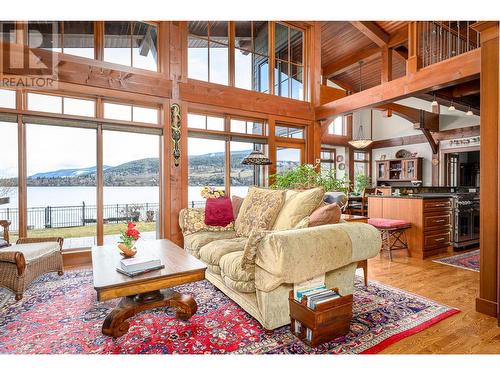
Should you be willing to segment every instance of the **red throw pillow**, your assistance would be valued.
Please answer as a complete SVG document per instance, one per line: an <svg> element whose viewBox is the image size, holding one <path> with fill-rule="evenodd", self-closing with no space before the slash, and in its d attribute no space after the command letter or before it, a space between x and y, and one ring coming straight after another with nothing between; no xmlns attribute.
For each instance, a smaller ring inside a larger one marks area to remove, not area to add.
<svg viewBox="0 0 500 375"><path fill-rule="evenodd" d="M222 197L218 198L211 198L207 199L205 209L205 224L212 226L226 226L231 223L234 219L233 210L230 198L228 197Z"/></svg>

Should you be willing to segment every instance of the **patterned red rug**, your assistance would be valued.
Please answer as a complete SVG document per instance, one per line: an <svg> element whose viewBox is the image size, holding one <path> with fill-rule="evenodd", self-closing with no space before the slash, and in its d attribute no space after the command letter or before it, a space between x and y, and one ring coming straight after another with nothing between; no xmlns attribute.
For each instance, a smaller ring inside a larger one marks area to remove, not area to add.
<svg viewBox="0 0 500 375"><path fill-rule="evenodd" d="M318 354L332 353L337 354L376 353L391 344L428 327L460 311L427 299L372 281L366 289L360 280L356 280L354 315L349 334L315 348L310 348L291 334L287 326L269 332L231 300L206 280L174 288L180 292L193 294L198 302L198 312L186 323L175 319L173 310L161 308L141 313L130 320L131 328L127 334L117 340L101 335L101 325L108 312L117 304L117 300L98 303L92 284L92 272L88 270L66 272L61 278L54 274L42 276L30 288L20 302L16 303L12 297L0 311L0 353L32 354L37 353L182 353L190 354L217 353L287 354L291 353Z"/></svg>
<svg viewBox="0 0 500 375"><path fill-rule="evenodd" d="M455 267L473 271L478 272L480 271L480 249L448 257L433 260L434 262L447 265L453 266Z"/></svg>

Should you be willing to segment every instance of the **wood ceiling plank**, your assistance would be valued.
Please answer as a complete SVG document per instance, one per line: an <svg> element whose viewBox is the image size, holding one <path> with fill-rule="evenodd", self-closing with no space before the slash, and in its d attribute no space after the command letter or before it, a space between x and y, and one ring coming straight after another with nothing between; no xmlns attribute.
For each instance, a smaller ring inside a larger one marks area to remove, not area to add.
<svg viewBox="0 0 500 375"><path fill-rule="evenodd" d="M361 61L365 62L370 61L375 57L379 56L381 49L377 47L373 48L363 49L351 55L349 55L342 59L331 63L324 67L323 68L323 75L328 78L342 73L349 69L351 66Z"/></svg>

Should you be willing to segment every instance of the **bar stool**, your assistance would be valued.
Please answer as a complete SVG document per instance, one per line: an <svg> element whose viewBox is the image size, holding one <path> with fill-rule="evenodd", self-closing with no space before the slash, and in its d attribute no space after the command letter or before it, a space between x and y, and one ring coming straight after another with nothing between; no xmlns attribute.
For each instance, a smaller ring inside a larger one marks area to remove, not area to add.
<svg viewBox="0 0 500 375"><path fill-rule="evenodd" d="M402 220L379 218L372 218L368 220L368 224L370 224L377 228L380 231L382 239L382 249L388 251L390 260L392 261L392 250L397 250L404 249L408 250L408 244L407 237L405 231L411 227L411 223L406 221Z"/></svg>

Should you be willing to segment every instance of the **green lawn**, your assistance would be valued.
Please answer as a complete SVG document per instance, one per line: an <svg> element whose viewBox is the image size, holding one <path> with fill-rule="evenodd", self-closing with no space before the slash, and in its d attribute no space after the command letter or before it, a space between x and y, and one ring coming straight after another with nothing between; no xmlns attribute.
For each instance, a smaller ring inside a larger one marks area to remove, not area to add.
<svg viewBox="0 0 500 375"><path fill-rule="evenodd" d="M90 225L86 226L67 228L54 228L30 230L28 232L28 237L61 237L65 238L88 237L96 235L96 225ZM118 234L128 226L124 223L122 224L104 224L104 235ZM156 231L156 222L138 222L136 228L141 232L152 232ZM17 234L12 233L10 237L11 244L17 240Z"/></svg>

